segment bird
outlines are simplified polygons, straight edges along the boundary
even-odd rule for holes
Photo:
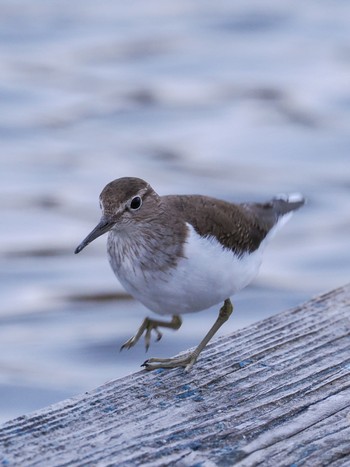
[[[122,177],[108,183],[102,191],[99,198],[102,215],[100,221],[75,250],[76,255],[94,240],[108,232],[107,247],[108,258],[112,269],[125,290],[151,311],[162,316],[171,315],[170,321],[146,317],[134,336],[124,343],[120,349],[131,349],[144,334],[146,352],[150,345],[152,332],[158,341],[163,336],[159,328],[179,329],[182,324],[181,315],[201,311],[222,303],[216,320],[205,336],[195,349],[187,354],[169,358],[149,358],[141,365],[147,370],[182,367],[189,372],[202,351],[211,339],[232,314],[233,308],[231,297],[250,283],[258,273],[265,248],[275,233],[305,201],[301,194],[279,195],[267,202],[234,203],[202,195],[158,195],[148,182],[136,177]]]

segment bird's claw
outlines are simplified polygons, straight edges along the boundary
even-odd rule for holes
[[[156,335],[156,337],[155,341],[158,342],[162,338],[162,334],[159,330],[157,326],[150,322],[146,327],[145,329],[140,335],[136,334],[136,335],[132,337],[121,346],[120,351],[126,349],[128,350],[136,344],[144,332],[145,332],[145,344],[146,352],[147,352],[150,346],[151,341],[151,337],[152,331],[155,331]]]
[[[193,352],[186,355],[172,358],[165,358],[167,359],[159,358],[151,358],[146,360],[141,366],[142,367],[149,371],[161,368],[166,368],[171,369],[169,368],[185,367],[185,371],[187,372],[191,370],[193,366],[196,362],[198,355]]]
[[[135,337],[132,337],[121,346],[120,351],[121,351],[125,349],[129,350],[132,347],[136,344],[137,340],[135,340]]]

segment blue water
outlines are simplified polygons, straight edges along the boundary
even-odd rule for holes
[[[342,1],[252,2],[169,0],[116,2],[62,1],[58,4],[41,0],[23,2],[7,0],[0,2],[0,152],[1,156],[0,183],[1,228],[0,233],[0,420],[6,420],[137,370],[146,357],[142,343],[127,352],[119,353],[119,346],[133,334],[148,310],[126,296],[108,266],[102,237],[76,257],[72,251],[99,220],[98,195],[106,183],[121,176],[138,176],[148,180],[159,193],[202,193],[234,201],[265,200],[280,192],[303,192],[309,203],[295,215],[269,246],[259,277],[235,298],[235,313],[220,333],[228,333],[349,281],[350,263],[350,92],[349,83],[350,61],[350,3]],[[150,347],[149,356],[169,356],[197,344],[216,317],[216,309],[185,317],[183,328],[176,332],[165,332],[162,341]]]

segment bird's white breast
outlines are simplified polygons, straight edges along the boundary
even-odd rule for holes
[[[163,270],[153,268],[149,270],[141,266],[145,263],[144,259],[149,253],[143,245],[139,245],[137,249],[128,249],[118,236],[113,236],[109,241],[109,258],[111,266],[121,283],[129,293],[154,312],[161,314],[179,314],[203,310],[221,302],[247,285],[256,275],[260,267],[265,240],[257,250],[251,253],[246,253],[239,257],[229,250],[224,248],[214,237],[205,238],[198,235],[191,225],[187,224],[188,234],[184,248],[183,257],[179,259],[177,265]],[[121,248],[129,253],[125,255],[116,254]]]

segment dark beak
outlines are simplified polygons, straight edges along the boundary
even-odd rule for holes
[[[106,217],[102,217],[100,222],[99,223],[91,232],[80,244],[75,250],[74,253],[76,254],[80,252],[81,251],[94,240],[100,236],[107,232],[112,228],[116,221],[112,221]]]

